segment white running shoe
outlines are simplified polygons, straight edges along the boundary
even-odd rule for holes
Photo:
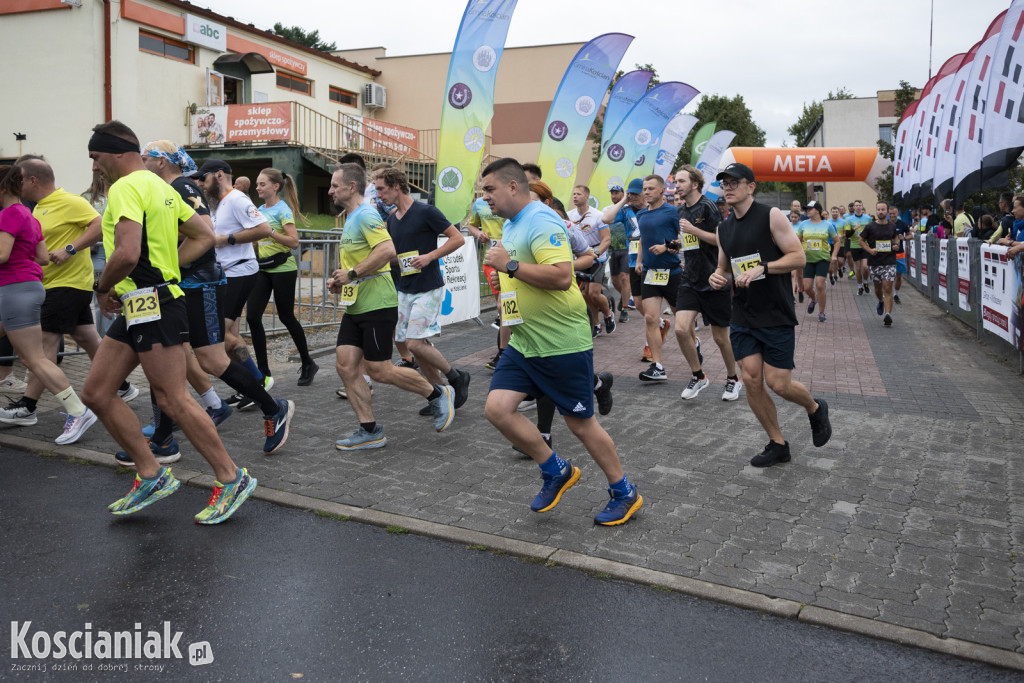
[[[0,393],[22,395],[27,388],[27,383],[17,378],[12,372],[0,382]]]
[[[738,400],[740,392],[742,388],[742,381],[738,379],[736,380],[727,379],[724,392],[722,396],[722,401],[734,401]]]
[[[118,390],[118,394],[123,401],[129,402],[139,396],[140,391],[134,384],[129,383],[127,388],[124,390]]]
[[[77,441],[97,419],[96,415],[88,408],[82,416],[74,416],[68,415],[64,428],[63,434],[55,439],[55,443],[62,445],[70,444]]]
[[[709,380],[706,375],[704,378],[699,380],[695,377],[691,377],[691,380],[681,394],[681,398],[685,400],[689,400],[694,398],[704,389],[710,384]]]
[[[524,412],[536,408],[536,399],[531,399],[529,400],[525,400],[520,403],[516,409],[520,412]]]
[[[34,410],[30,410],[25,406],[15,402],[11,402],[7,407],[0,409],[0,422],[7,424],[23,426],[31,426],[37,424],[37,418]]]

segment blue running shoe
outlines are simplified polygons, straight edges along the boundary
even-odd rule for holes
[[[263,453],[270,454],[281,448],[287,440],[289,433],[290,421],[293,417],[295,406],[293,401],[280,399],[275,400],[279,408],[277,415],[264,416],[266,440]]]
[[[372,432],[368,432],[360,426],[358,429],[345,439],[336,441],[336,449],[345,451],[350,450],[373,449],[385,447],[387,440],[382,426],[377,424]]]
[[[257,478],[249,476],[247,469],[241,468],[235,482],[226,484],[215,481],[214,489],[206,507],[194,517],[197,524],[212,525],[226,521],[251,494],[257,486]]]
[[[150,439],[155,432],[156,424],[156,418],[154,417],[149,424],[142,428],[142,433],[145,438]]]
[[[442,395],[430,402],[436,431],[441,432],[448,428],[451,423],[455,413],[454,402],[454,389],[450,386],[446,385],[441,387]]]
[[[879,316],[883,315],[884,311],[884,302],[881,300],[879,300],[876,307],[876,312]]]
[[[207,408],[206,411],[212,420],[215,426],[218,426],[231,416],[234,411],[231,406],[222,401],[221,407],[217,409]]]
[[[595,516],[595,523],[607,526],[620,525],[629,520],[643,505],[643,498],[634,487],[633,496],[624,496],[609,488],[611,499],[604,509]]]
[[[153,439],[147,439],[148,446],[160,465],[164,465],[171,464],[178,461],[181,457],[179,445],[173,437],[168,437],[168,440],[163,444],[158,445],[151,440]],[[135,467],[134,463],[126,451],[116,451],[115,458],[118,464],[127,467]]]
[[[174,493],[180,485],[180,481],[173,476],[171,469],[166,467],[161,469],[157,477],[153,480],[147,480],[136,474],[133,488],[127,495],[108,506],[108,510],[115,515],[128,515]]]
[[[560,500],[561,495],[579,481],[581,474],[580,469],[567,462],[568,466],[565,472],[558,476],[551,476],[542,473],[543,484],[541,490],[531,504],[531,510],[538,512],[545,512],[554,508]]]

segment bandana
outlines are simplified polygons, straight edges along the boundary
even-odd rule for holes
[[[172,154],[167,153],[155,148],[150,149],[145,155],[149,157],[163,158],[178,166],[181,170],[184,176],[189,176],[194,175],[197,170],[197,166],[188,153],[179,146],[176,152]]]
[[[116,154],[129,153],[140,153],[139,145],[109,133],[95,132],[90,139],[88,146],[88,151],[92,152]]]

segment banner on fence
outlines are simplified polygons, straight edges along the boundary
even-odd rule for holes
[[[479,268],[477,261],[477,248],[475,240],[467,239],[463,246],[440,261],[444,277],[446,290],[442,304],[440,324],[447,325],[478,317],[480,313]],[[438,238],[439,247],[447,241],[448,237]]]
[[[927,247],[927,241],[925,233],[918,235],[919,243],[918,247],[920,266],[920,282],[922,286],[928,286],[928,270]]]
[[[1021,324],[1021,309],[1024,290],[1021,273],[1021,256],[1006,258],[1007,247],[983,244],[981,248],[982,276],[982,308],[983,328],[1007,341],[1017,349],[1022,349]]]
[[[917,239],[913,235],[909,241],[909,273],[912,278],[918,278],[917,271]]]
[[[938,285],[938,294],[941,301],[949,302],[947,283],[948,267],[948,239],[941,239],[939,243]]]
[[[965,311],[971,311],[970,300],[970,255],[969,238],[959,238],[956,240],[957,248],[957,259],[958,265],[957,269],[958,277],[959,307]]]

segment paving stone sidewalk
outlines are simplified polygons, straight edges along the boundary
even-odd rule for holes
[[[997,355],[907,285],[892,328],[883,328],[872,295],[858,297],[847,280],[829,288],[828,323],[799,309],[796,377],[831,404],[834,437],[824,448],[813,448],[806,414],[778,400],[781,425],[794,450],[792,463],[762,470],[747,464],[768,440],[745,403],[720,401],[725,369],[708,329],[699,330],[712,386],[691,402],[678,397],[689,375],[671,335],[664,354],[670,381],[652,386],[638,381],[643,324],[638,315],[595,343],[596,366],[615,372],[614,412],[601,420],[616,441],[626,469],[647,502],[637,519],[617,528],[594,527],[592,517],[608,499],[603,475],[561,423],[555,426],[555,448],[582,468],[583,479],[550,514],[533,514],[527,506],[541,483],[535,465],[518,457],[482,415],[490,373],[482,365],[494,354],[494,329],[471,322],[450,327],[437,344],[447,357],[473,374],[470,398],[446,433],[435,433],[429,419],[416,415],[423,399],[377,385],[373,404],[389,439],[386,449],[343,454],[332,443],[357,427],[350,407],[333,394],[338,385],[331,355],[320,359],[321,370],[312,388],[295,387],[298,366],[281,362],[274,366],[279,385],[271,393],[297,401],[297,415],[288,445],[273,457],[262,455],[262,420],[253,412],[238,413],[220,427],[229,452],[267,487],[523,540],[747,590],[1024,654],[1024,381]],[[41,404],[39,425],[10,432],[50,441],[63,423],[49,399]],[[114,443],[98,424],[76,445],[111,453]],[[88,363],[69,357],[64,366],[79,387]],[[208,468],[186,442],[182,464],[201,471]],[[145,424],[151,415],[144,397],[133,404]]]

